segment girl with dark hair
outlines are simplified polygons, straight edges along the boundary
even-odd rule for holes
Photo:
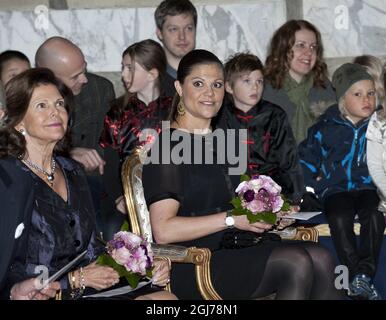
[[[121,162],[138,147],[154,141],[155,137],[151,136],[145,137],[146,133],[143,129],[154,129],[159,132],[161,129],[161,121],[167,119],[170,109],[172,98],[163,96],[161,90],[161,85],[165,77],[166,69],[166,59],[162,46],[153,40],[149,39],[135,43],[127,48],[123,53],[122,57],[122,80],[128,93],[114,101],[110,110],[107,114],[104,121],[104,129],[101,135],[100,144],[104,148],[109,146],[119,151]]]
[[[333,285],[334,274],[333,261],[328,251],[319,245],[312,243],[290,244],[267,240],[251,246],[237,249],[227,247],[226,235],[228,231],[247,231],[258,234],[270,229],[272,225],[260,222],[250,224],[246,216],[232,216],[230,202],[235,195],[234,191],[241,178],[235,175],[228,175],[229,163],[218,161],[225,146],[218,140],[210,139],[216,133],[211,131],[211,120],[218,112],[223,102],[225,81],[223,65],[215,55],[205,50],[192,50],[181,59],[177,72],[176,90],[179,98],[173,105],[170,129],[161,132],[158,141],[150,151],[149,163],[143,166],[143,183],[145,198],[149,209],[153,235],[156,242],[180,244],[187,246],[206,247],[211,249],[211,278],[215,289],[223,299],[252,299],[276,293],[276,299],[333,299],[339,297]],[[194,269],[192,265],[176,264],[172,270],[171,285],[177,296],[184,299],[200,299],[194,280]],[[209,163],[201,161],[208,158],[217,160]],[[205,143],[197,145],[203,139]]]
[[[22,52],[18,51],[11,50],[7,50],[0,54],[0,120],[4,114],[5,102],[3,99],[3,91],[4,87],[7,83],[10,80],[17,75],[30,68],[30,63],[28,58]]]
[[[68,126],[72,92],[59,81],[49,69],[37,68],[25,71],[11,80],[6,87],[7,104],[0,133],[0,190],[6,186],[17,192],[20,197],[15,200],[14,196],[6,198],[8,189],[0,193],[2,205],[7,211],[1,213],[1,219],[6,221],[6,229],[14,230],[15,221],[13,209],[15,201],[24,205],[19,208],[24,225],[16,229],[15,237],[24,239],[14,246],[12,242],[4,251],[2,246],[10,243],[8,237],[4,241],[0,241],[2,255],[6,251],[6,266],[10,265],[6,280],[0,289],[2,295],[15,297],[15,290],[21,288],[12,289],[14,284],[35,276],[36,267],[46,266],[50,276],[87,249],[87,253],[75,268],[58,279],[63,298],[80,298],[84,293],[88,294],[111,287],[119,282],[119,274],[111,268],[99,265],[94,262],[103,249],[95,237],[95,214],[84,170],[79,163],[65,156],[68,149]],[[139,298],[167,299],[174,296],[159,289],[146,289],[124,298]],[[165,285],[168,278],[168,265],[159,263],[154,276],[158,284]],[[23,299],[31,299],[32,295],[24,295]],[[20,191],[25,184],[29,189]]]
[[[0,79],[3,86],[6,86],[7,82],[17,75],[26,70],[31,68],[30,62],[27,56],[23,53],[19,51],[12,50],[8,50],[0,53]]]
[[[328,107],[336,102],[335,94],[329,81],[327,75],[327,66],[323,59],[323,46],[321,36],[317,28],[309,22],[304,20],[290,20],[280,27],[274,34],[271,40],[265,66],[265,77],[266,83],[263,95],[263,99],[279,106],[285,110],[289,118],[296,141],[299,143],[306,138],[307,130]]]

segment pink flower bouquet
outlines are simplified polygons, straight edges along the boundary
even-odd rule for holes
[[[275,224],[277,219],[276,213],[283,211],[290,211],[290,204],[281,194],[281,188],[273,179],[268,176],[262,175],[256,175],[251,178],[245,174],[241,178],[241,182],[235,191],[238,195],[231,202],[234,207],[232,211],[232,215],[246,215],[250,223],[253,223],[259,221],[265,222],[271,224]]]
[[[132,288],[136,288],[141,278],[146,277],[152,277],[153,261],[153,255],[150,244],[141,237],[128,231],[120,231],[114,235],[114,239],[107,242],[107,252],[98,258],[98,263],[104,265],[108,265],[118,272],[121,277],[125,277]]]

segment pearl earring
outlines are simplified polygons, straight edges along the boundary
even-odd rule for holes
[[[24,136],[26,135],[26,134],[25,130],[22,128],[18,131]]]

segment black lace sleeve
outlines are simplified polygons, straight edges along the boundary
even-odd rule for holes
[[[171,198],[176,200],[182,204],[184,194],[183,185],[183,165],[178,165],[171,163],[167,164],[162,162],[163,160],[162,156],[161,139],[158,139],[149,154],[150,163],[143,165],[143,174],[142,179],[145,198],[148,207],[153,203],[162,200]],[[158,144],[160,148],[156,147]]]
[[[144,166],[143,173],[143,181],[144,193],[146,201],[148,207],[153,203],[162,200],[170,198],[177,200],[178,202],[182,202],[183,196],[182,183],[180,182],[179,169],[176,165],[170,164],[150,164]]]

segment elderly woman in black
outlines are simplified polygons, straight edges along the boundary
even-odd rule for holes
[[[31,190],[25,203],[31,217],[26,226],[26,240],[23,245],[26,250],[18,250],[13,256],[4,291],[9,290],[13,284],[34,276],[38,266],[46,266],[50,276],[87,249],[86,255],[72,270],[58,279],[63,298],[75,298],[116,285],[120,281],[118,273],[109,267],[98,265],[95,260],[103,248],[97,241],[95,235],[95,216],[85,175],[82,167],[76,162],[66,157],[69,144],[67,127],[69,120],[69,108],[71,101],[71,92],[54,75],[49,69],[39,68],[25,71],[13,79],[6,85],[6,94],[7,104],[0,134],[0,165],[7,164],[9,176],[13,179],[24,178],[14,182],[18,184],[31,184]],[[173,295],[158,288],[144,288],[119,298],[164,299],[174,298]],[[154,275],[155,284],[162,286],[166,285],[170,274],[166,263],[156,263]],[[2,194],[1,203],[3,204],[13,200],[4,198]]]

